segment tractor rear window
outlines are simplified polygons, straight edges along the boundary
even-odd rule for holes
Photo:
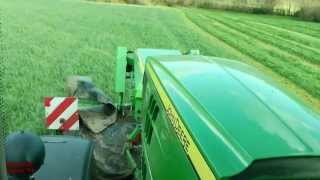
[[[256,161],[249,166],[246,170],[230,179],[234,180],[253,179],[265,180],[294,179],[320,179],[320,158],[316,157],[302,157],[298,158],[282,158],[272,159],[260,160]]]

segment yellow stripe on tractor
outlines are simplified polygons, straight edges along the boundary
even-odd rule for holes
[[[213,173],[206,162],[193,140],[187,129],[180,118],[178,113],[174,107],[174,106],[170,100],[154,71],[150,66],[146,66],[151,78],[154,83],[158,93],[164,106],[171,123],[179,139],[182,144],[185,151],[188,155],[190,159],[200,178],[200,179],[207,180],[214,180],[216,179]]]

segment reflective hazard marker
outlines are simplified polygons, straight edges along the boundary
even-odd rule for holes
[[[72,130],[79,130],[79,116],[78,103],[78,99],[75,97],[45,97],[44,101],[46,120],[46,128],[48,129],[52,129],[65,131]]]

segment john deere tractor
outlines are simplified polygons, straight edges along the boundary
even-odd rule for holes
[[[201,179],[205,180],[222,179],[320,179],[320,120],[319,115],[273,81],[251,66],[238,61],[213,57],[202,56],[196,49],[186,53],[176,50],[154,49],[138,49],[132,52],[123,47],[117,49],[115,84],[116,99],[115,103],[99,89],[95,87],[89,77],[75,76],[67,79],[67,96],[76,98],[79,104],[80,126],[79,131],[64,131],[57,135],[40,137],[23,131],[9,135],[6,140],[6,165],[9,179],[67,180],[112,179],[174,180]],[[59,123],[66,126],[62,118]]]

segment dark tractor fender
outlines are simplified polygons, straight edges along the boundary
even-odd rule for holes
[[[79,137],[65,136],[41,136],[42,139],[45,145],[46,153],[45,160],[43,165],[38,172],[34,175],[35,179],[42,180],[91,180],[91,165],[93,150],[93,142]]]

